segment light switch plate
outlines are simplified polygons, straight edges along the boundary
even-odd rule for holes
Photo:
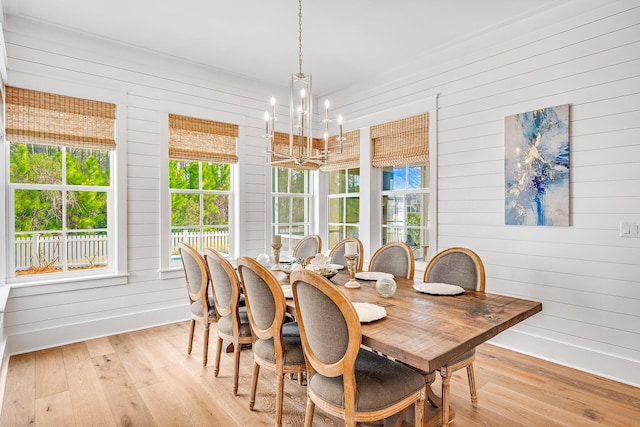
[[[620,236],[625,237],[640,238],[640,221],[620,221]]]

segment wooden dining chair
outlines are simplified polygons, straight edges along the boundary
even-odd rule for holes
[[[253,351],[254,359],[249,407],[253,409],[255,402],[255,398],[260,368],[264,367],[276,372],[276,407],[275,426],[282,426],[282,413],[284,394],[284,374],[297,374],[301,383],[306,366],[302,349],[299,330],[297,322],[285,323],[286,301],[282,288],[275,276],[270,271],[255,260],[248,257],[240,257],[237,263],[244,289],[249,320],[255,339],[253,343]]]
[[[359,256],[356,262],[356,272],[362,271],[362,268],[364,260],[364,248],[362,243],[359,239],[355,238],[346,238],[337,243],[331,250],[329,256],[332,264],[339,264],[347,267],[348,264],[346,258],[344,257],[345,253],[346,243],[349,242],[353,242],[357,244],[358,252]]]
[[[223,340],[233,343],[234,353],[234,373],[233,394],[237,396],[238,386],[238,377],[242,345],[252,344],[253,340],[246,307],[240,305],[241,297],[241,289],[239,277],[231,263],[217,251],[206,248],[203,254],[208,268],[211,281],[216,312],[218,316],[217,329],[217,340],[214,376],[218,377]]]
[[[373,271],[390,273],[397,277],[403,277],[409,279],[414,279],[415,261],[413,251],[408,245],[402,242],[391,242],[380,247],[373,255],[369,263],[369,271]]]
[[[186,285],[189,299],[191,320],[187,354],[191,354],[196,320],[202,322],[204,326],[203,366],[207,366],[209,334],[210,324],[214,323],[218,320],[213,297],[209,293],[209,284],[210,280],[207,265],[202,255],[194,248],[188,244],[180,242],[178,246],[184,270]]]
[[[308,235],[301,239],[295,246],[292,253],[292,257],[306,258],[310,256],[313,256],[321,252],[322,248],[322,243],[320,235]]]
[[[454,284],[466,289],[484,292],[486,279],[484,266],[480,257],[471,249],[460,247],[452,247],[438,253],[429,261],[424,274],[424,282]],[[442,423],[446,426],[449,420],[450,382],[453,372],[466,367],[472,405],[476,407],[478,403],[473,366],[475,356],[475,348],[474,348],[453,359],[440,369],[442,380],[442,388],[443,410]]]
[[[329,414],[343,418],[346,426],[356,426],[356,422],[370,422],[384,419],[415,404],[415,426],[423,425],[426,394],[426,384],[421,374],[406,366],[361,348],[361,326],[354,306],[333,284],[321,276],[308,270],[298,270],[291,273],[292,286],[304,353],[307,363],[307,403],[304,426],[311,427],[316,405]]]

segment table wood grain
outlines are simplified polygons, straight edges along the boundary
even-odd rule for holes
[[[366,302],[384,306],[388,316],[379,320],[362,324],[363,345],[426,372],[433,372],[457,356],[487,341],[501,332],[517,324],[541,311],[543,305],[539,302],[506,296],[466,290],[464,294],[456,296],[435,296],[416,292],[413,288],[414,280],[396,278],[397,290],[394,296],[390,298],[380,297],[375,289],[375,281],[360,281],[361,287],[357,289],[348,289],[343,286],[348,279],[348,273],[341,272],[330,280],[353,302]],[[287,300],[291,312],[295,312],[295,306],[292,300]],[[288,277],[283,274],[279,277],[282,283],[288,283]]]

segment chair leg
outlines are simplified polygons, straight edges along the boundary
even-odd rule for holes
[[[210,324],[206,322],[204,330],[204,335],[203,356],[203,366],[207,367],[208,357],[208,348],[209,336]]]
[[[187,353],[190,355],[192,351],[193,337],[194,339],[195,323],[196,323],[194,319],[191,319],[190,324],[190,331],[188,345]]]
[[[415,402],[415,422],[414,420],[416,426],[422,426],[424,423],[425,414],[426,394],[426,388],[420,392],[419,400]]]
[[[241,345],[239,343],[235,343],[234,346],[234,377],[233,392],[234,396],[237,395],[238,391],[238,380],[240,364]]]
[[[311,399],[311,398],[307,397],[307,402],[305,416],[305,427],[312,427],[314,414],[315,404]]]
[[[467,373],[470,391],[471,398],[471,402],[473,407],[477,407],[478,400],[477,396],[474,373],[473,364],[471,364],[467,366]]]
[[[223,340],[221,337],[217,337],[216,355],[214,371],[214,376],[217,377],[219,373],[219,368],[221,356]]]
[[[252,378],[252,382],[250,394],[249,409],[253,410],[255,402],[255,398],[260,367],[254,360]]]
[[[449,422],[450,410],[450,381],[452,372],[447,366],[440,368],[440,372],[442,381],[442,426],[447,427]]]
[[[275,427],[281,427],[282,425],[283,399],[284,395],[284,373],[279,373],[281,374],[277,374],[276,383],[276,414]]]

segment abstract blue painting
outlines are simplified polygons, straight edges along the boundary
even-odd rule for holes
[[[569,122],[569,104],[552,107],[505,117],[505,224],[510,225],[557,226],[569,226],[569,173],[570,169]]]

